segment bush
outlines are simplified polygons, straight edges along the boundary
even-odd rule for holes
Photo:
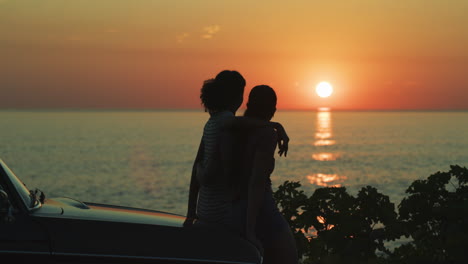
[[[432,175],[426,180],[418,180],[412,183],[406,192],[409,196],[404,198],[398,207],[399,214],[396,213],[394,204],[390,202],[389,197],[379,192],[376,188],[369,186],[363,187],[355,197],[347,193],[346,187],[335,187],[319,188],[308,198],[301,189],[299,182],[284,182],[274,194],[278,206],[289,223],[296,239],[299,255],[304,259],[304,263],[463,263],[468,259],[465,247],[468,243],[468,169],[454,165],[449,172],[438,172]],[[401,246],[392,252],[384,246],[384,241],[392,241],[403,236],[410,237],[414,240]],[[383,252],[379,256],[376,252]]]
[[[394,253],[393,257],[403,263],[466,263],[468,256],[467,250],[468,240],[468,169],[455,165],[447,172],[438,172],[430,176],[425,180],[415,180],[405,192],[410,195],[404,198],[399,206],[399,218],[404,228],[402,234],[413,239],[412,244],[397,249]]]

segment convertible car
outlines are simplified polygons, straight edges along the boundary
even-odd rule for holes
[[[221,263],[240,264],[261,263],[262,258],[256,247],[242,238],[215,227],[182,227],[186,217],[165,212],[86,202],[64,197],[48,198],[39,190],[29,190],[0,159],[0,259],[2,263],[24,263],[31,260],[49,263],[179,263]]]

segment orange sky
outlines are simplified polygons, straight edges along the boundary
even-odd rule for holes
[[[143,0],[40,0],[0,0],[0,108],[201,108],[198,95],[202,82],[224,69],[239,70],[247,80],[247,92],[256,84],[269,84],[278,92],[278,109],[314,109],[321,106],[328,106],[334,109],[468,109],[468,15],[468,1],[413,0],[399,1],[352,0],[342,1],[295,1]],[[319,98],[314,91],[315,84],[326,79],[335,87],[335,93],[328,99]]]

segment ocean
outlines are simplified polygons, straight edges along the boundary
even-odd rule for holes
[[[187,208],[188,189],[192,166],[208,114],[201,111],[44,111],[24,111],[2,110],[0,114],[0,157],[30,189],[40,188],[48,197],[68,196],[82,201],[104,203],[165,211],[184,215]],[[302,112],[278,111],[273,119],[283,124],[291,140],[287,157],[276,156],[276,167],[271,177],[274,189],[285,181],[300,181],[305,192],[310,195],[315,189],[326,186],[344,186],[354,196],[362,186],[370,185],[375,187],[397,205],[405,195],[405,190],[415,179],[423,179],[438,171],[448,171],[453,164],[468,166],[468,112],[420,112],[416,111],[388,112],[343,112],[326,109],[320,109],[316,111]]]

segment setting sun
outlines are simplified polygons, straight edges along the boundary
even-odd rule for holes
[[[316,91],[317,95],[323,98],[329,97],[333,92],[333,88],[331,84],[327,82],[320,82],[316,87]]]

